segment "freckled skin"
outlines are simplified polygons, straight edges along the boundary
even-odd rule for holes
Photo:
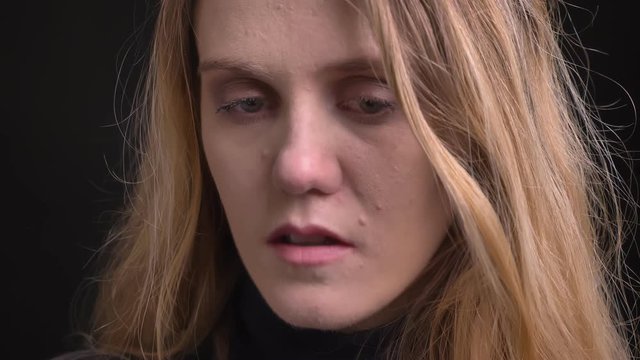
[[[201,99],[202,138],[206,159],[222,201],[241,260],[264,298],[277,315],[290,324],[301,327],[350,331],[375,326],[398,315],[389,310],[391,302],[404,300],[401,295],[416,279],[445,237],[451,221],[450,207],[437,183],[430,163],[419,146],[401,110],[383,112],[374,123],[370,114],[361,111],[365,106],[360,97],[373,95],[394,102],[392,90],[352,73],[323,73],[327,64],[365,57],[379,59],[380,53],[370,31],[354,9],[344,1],[298,0],[294,1],[200,0],[195,11],[196,41],[200,60],[225,58],[258,64],[270,75],[270,79],[256,81],[221,70],[204,71],[201,76]],[[291,265],[279,258],[266,242],[268,234],[284,222],[321,225],[328,228],[354,244],[353,252],[338,261],[321,266],[304,268]],[[266,100],[255,114],[244,110],[253,108],[245,104],[228,112],[219,109],[230,101],[249,96]]]

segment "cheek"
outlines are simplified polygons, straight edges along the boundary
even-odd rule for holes
[[[408,272],[414,272],[426,265],[433,254],[445,237],[452,220],[450,205],[435,175],[432,166],[419,146],[411,137],[401,142],[402,146],[389,146],[390,150],[380,157],[381,161],[373,166],[378,170],[367,178],[370,198],[374,201],[370,204],[370,230],[371,236],[383,234],[384,241],[377,244],[376,253],[384,261],[389,261],[389,267],[397,266],[413,268]]]
[[[357,171],[354,175],[358,178],[358,187],[362,192],[357,195],[367,202],[371,202],[371,206],[385,217],[398,215],[405,218],[413,215],[422,218],[428,213],[433,212],[434,208],[442,208],[441,192],[432,165],[411,133],[409,129],[400,129],[404,131],[393,132],[373,146],[362,151],[354,152],[363,156],[354,158],[352,164]]]
[[[228,219],[232,224],[247,219],[256,218],[251,211],[258,211],[257,201],[264,186],[264,172],[260,164],[260,158],[254,154],[254,149],[244,146],[239,146],[223,138],[204,133],[203,138],[203,146],[208,166],[219,194]]]

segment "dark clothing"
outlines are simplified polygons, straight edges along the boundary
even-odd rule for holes
[[[234,316],[236,327],[231,341],[230,360],[355,360],[380,360],[383,350],[381,346],[385,337],[392,329],[392,325],[378,329],[347,334],[330,331],[294,328],[283,321],[270,309],[249,277],[245,274],[242,278],[236,292]],[[207,338],[195,353],[186,356],[184,360],[214,360],[211,338]],[[85,352],[67,354],[52,360],[117,360],[117,358],[98,357],[95,353],[91,354]]]
[[[379,359],[375,355],[376,351],[383,339],[385,332],[389,331],[391,327],[384,328],[373,331],[365,331],[348,334],[336,332],[294,328],[287,324],[274,314],[264,300],[251,280],[245,277],[239,289],[239,310],[236,315],[239,325],[232,346],[231,360],[260,359],[299,360],[320,360],[329,359],[344,360],[357,358],[362,360]]]

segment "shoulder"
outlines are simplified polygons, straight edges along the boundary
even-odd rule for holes
[[[106,354],[93,350],[86,350],[82,351],[77,351],[63,354],[55,357],[50,360],[125,360],[125,358],[120,357],[110,354]]]

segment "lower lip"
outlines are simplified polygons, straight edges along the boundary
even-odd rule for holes
[[[301,266],[317,266],[332,263],[338,261],[352,251],[353,247],[346,245],[330,245],[308,246],[302,246],[293,244],[279,243],[271,244],[279,257],[291,264]]]

